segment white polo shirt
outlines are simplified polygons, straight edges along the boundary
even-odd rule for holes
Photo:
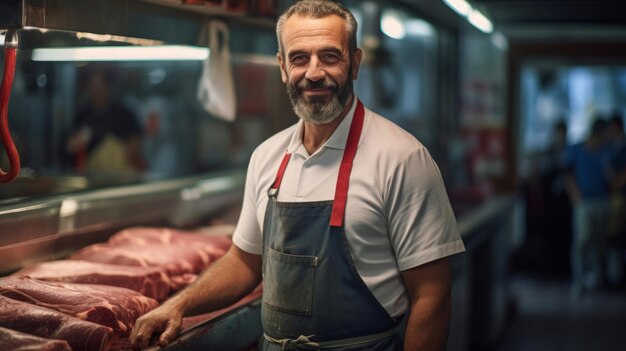
[[[350,178],[344,225],[354,264],[363,280],[384,308],[394,317],[403,314],[410,304],[400,272],[446,256],[462,252],[464,248],[439,170],[425,147],[411,135],[390,121],[365,108],[364,123]],[[302,142],[302,121],[278,133],[263,143],[254,151],[248,167],[242,211],[233,238],[234,244],[245,252],[262,255],[262,231],[265,211],[268,199],[267,191],[273,182],[285,152],[292,153],[278,195],[278,202],[300,202],[333,200],[338,172],[356,105],[356,98],[352,108],[327,142],[312,155],[308,154]]]

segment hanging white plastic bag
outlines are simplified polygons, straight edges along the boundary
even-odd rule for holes
[[[203,36],[208,41],[208,45],[210,52],[209,56],[203,63],[203,68],[198,87],[197,98],[207,112],[216,117],[228,121],[234,121],[236,114],[236,99],[229,47],[229,33],[228,28],[224,22],[215,20],[210,22],[205,26]]]

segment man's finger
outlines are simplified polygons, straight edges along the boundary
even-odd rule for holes
[[[167,324],[167,327],[159,339],[159,344],[162,348],[172,342],[174,338],[178,335],[179,330],[179,326],[177,324],[174,320],[170,320]]]
[[[136,349],[143,349],[149,346],[149,342],[153,332],[153,328],[147,323],[143,323],[140,327],[133,330],[133,334],[137,329],[137,331],[133,338],[131,335],[131,346]]]
[[[134,341],[138,333],[138,330],[142,327],[143,321],[140,317],[139,319],[137,319],[134,327],[131,331],[130,336],[129,334],[129,339],[131,342],[132,345],[133,339]]]
[[[146,347],[144,346],[143,345],[145,344],[143,335],[139,334],[138,334],[132,339],[131,340],[131,345],[133,349],[141,349]]]

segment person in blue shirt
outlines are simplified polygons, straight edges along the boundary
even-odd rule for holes
[[[591,290],[599,287],[603,280],[602,264],[608,217],[608,203],[612,173],[610,165],[612,153],[611,147],[607,142],[607,123],[602,119],[596,119],[592,126],[591,134],[584,142],[570,146],[566,152],[565,163],[567,171],[566,180],[566,188],[572,204],[572,219],[573,231],[571,259],[573,286],[573,291],[577,293],[583,290]]]
[[[607,283],[612,287],[619,287],[624,281],[624,263],[623,253],[626,249],[626,220],[624,215],[626,214],[626,135],[624,132],[624,125],[622,113],[616,109],[608,121],[610,143],[614,153],[611,160],[611,166],[614,176],[611,183],[612,193],[610,197],[610,217],[607,235],[606,264],[605,262]]]

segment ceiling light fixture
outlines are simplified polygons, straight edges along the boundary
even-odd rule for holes
[[[91,47],[55,48],[46,48],[34,49],[32,55],[32,61],[71,61],[76,62],[99,61],[203,61],[209,57],[209,49],[198,47],[170,45],[162,46],[113,46]]]
[[[401,14],[396,11],[391,10],[387,10],[383,12],[380,24],[382,32],[386,35],[394,39],[400,40],[406,37],[406,31],[403,22]]]
[[[467,1],[463,0],[444,0],[445,3],[456,12],[461,15],[465,17],[469,15],[472,9],[472,7]]]
[[[446,5],[447,5],[456,12],[460,15],[465,18],[475,27],[483,32],[488,34],[493,32],[493,25],[491,21],[480,11],[472,6],[470,3],[465,0],[443,0]]]
[[[467,17],[469,22],[484,33],[489,33],[493,32],[493,26],[490,20],[479,11],[474,8]]]

